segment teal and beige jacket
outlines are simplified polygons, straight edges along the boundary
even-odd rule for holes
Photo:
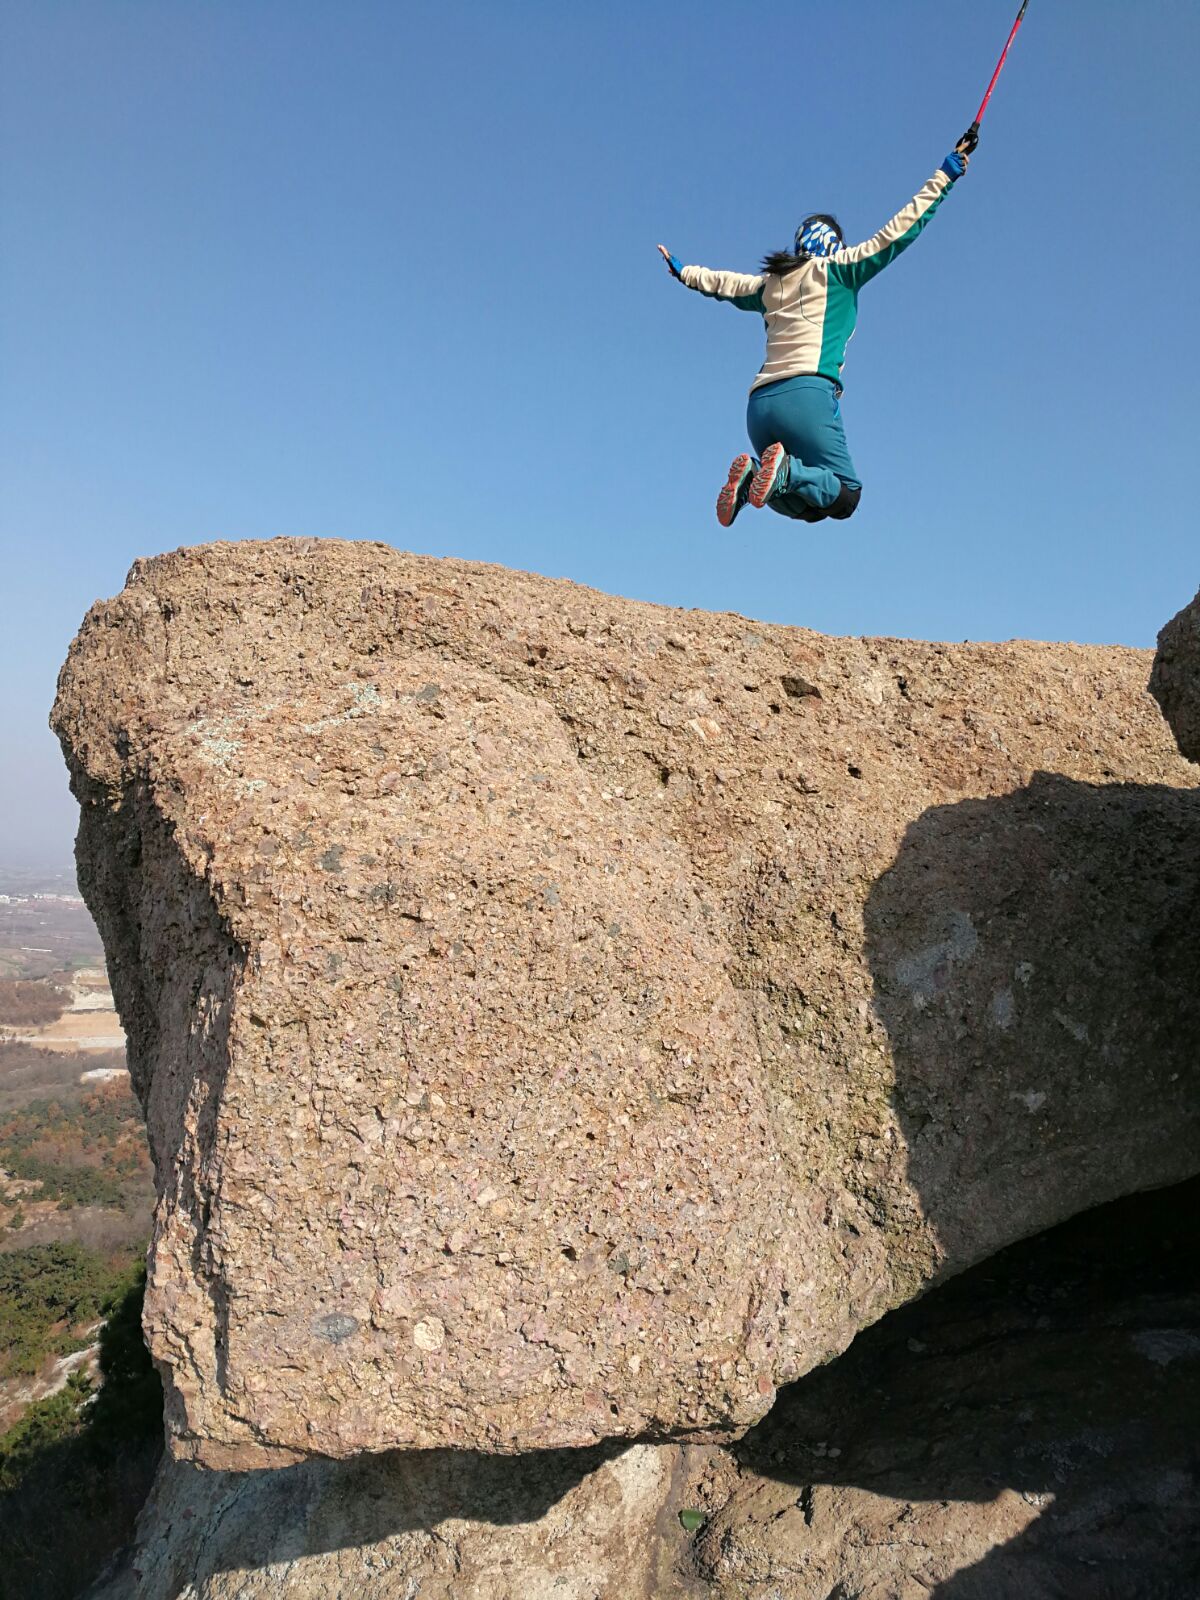
[[[771,274],[754,276],[685,265],[680,276],[686,286],[710,297],[729,301],[739,308],[763,313],[767,334],[766,358],[751,388],[802,375],[819,375],[839,384],[847,345],[855,329],[859,290],[913,243],[934,215],[953,181],[939,168],[915,197],[871,239],[826,258],[812,257],[800,267],[781,276]]]

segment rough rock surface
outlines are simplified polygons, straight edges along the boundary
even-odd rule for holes
[[[1169,1600],[1200,1592],[1200,1482],[1194,1466],[1200,1416],[1200,1290],[1195,1231],[1200,1185],[1195,1182],[1107,1206],[1002,1253],[868,1329],[840,1359],[785,1390],[769,1417],[733,1448],[638,1446],[605,1460],[605,1450],[551,1452],[515,1460],[463,1452],[403,1453],[235,1475],[166,1460],[125,1562],[89,1598],[96,1600],[590,1600],[978,1600]],[[690,1510],[705,1520],[693,1535],[679,1521]]]
[[[647,1435],[737,1434],[770,1408],[777,1387],[844,1348],[855,1332],[932,1281],[1083,1208],[1196,1170],[1198,796],[1145,689],[1147,656],[1127,649],[848,640],[612,599],[562,583],[363,545],[287,540],[189,549],[135,565],[124,593],[93,608],[72,648],[54,714],[81,804],[80,880],[103,933],[160,1183],[145,1325],[168,1386],[168,1430],[175,1453],[223,1468],[405,1446],[521,1450]]]
[[[1200,1593],[1200,1485],[1194,1448],[1200,1419],[1200,1278],[1196,1228],[1200,1184],[1193,1183],[1107,1206],[1002,1253],[865,1332],[839,1361],[789,1388],[769,1417],[734,1448],[740,1480],[697,1539],[698,1564],[713,1600],[929,1600],[1167,1600]]]
[[[513,1459],[462,1452],[392,1452],[343,1463],[315,1461],[284,1469],[245,1473],[215,1472],[168,1460],[140,1522],[138,1542],[119,1570],[93,1587],[89,1600],[362,1600],[677,1600],[705,1594],[701,1580],[682,1576],[689,1545],[678,1518],[686,1448],[635,1446],[605,1461],[600,1450],[547,1452]]]
[[[1180,750],[1190,761],[1200,761],[1200,593],[1160,631],[1151,680],[1151,689],[1175,735]]]

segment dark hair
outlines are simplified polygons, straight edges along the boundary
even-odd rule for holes
[[[806,251],[785,250],[770,253],[761,260],[763,273],[781,276],[805,264],[810,258]],[[833,228],[844,244],[844,234],[840,223],[835,215],[823,213],[816,213],[805,216],[797,232],[800,233],[810,222],[821,222]]]

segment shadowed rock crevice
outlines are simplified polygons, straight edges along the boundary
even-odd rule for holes
[[[1194,1182],[1108,1205],[998,1254],[862,1333],[844,1357],[783,1391],[773,1413],[732,1450],[740,1475],[735,1490],[696,1542],[701,1569],[719,1600],[826,1600],[831,1592],[873,1600],[1164,1600],[1193,1592],[1200,1575],[1200,1256],[1196,1245],[1200,1185]]]
[[[1200,1573],[1200,1284],[1196,1182],[1107,1206],[1006,1250],[859,1336],[842,1359],[785,1390],[770,1417],[733,1449],[742,1479],[698,1543],[701,1569],[720,1595],[796,1600],[888,1600],[932,1594],[954,1600],[1152,1600],[1188,1592]],[[1199,1035],[1200,792],[1152,785],[1082,784],[1042,772],[1013,794],[930,808],[912,824],[864,904],[865,944],[895,1067],[894,1100],[908,1151],[908,1176],[936,1238],[940,1277],[958,1273],[1007,1240],[1037,1232],[1075,1196],[1082,1208],[1112,1196],[1113,1175],[1101,1151],[1119,1147],[1135,1164],[1161,1162],[1161,1126],[1148,1107],[1170,1102],[1189,1139],[1179,1145],[1179,1177],[1192,1170]],[[940,1065],[951,1055],[960,1063],[959,1093],[948,1102]]]
[[[1107,1151],[1121,1149],[1123,1163],[1169,1182],[1189,1176],[1200,1139],[1200,826],[1200,791],[1131,784],[1086,784],[1040,772],[1029,785],[1008,795],[931,808],[907,829],[896,858],[866,898],[865,931],[877,1013],[887,1028],[895,1069],[894,1099],[908,1154],[908,1177],[936,1234],[942,1271],[954,1272],[1067,1213],[1109,1200],[1122,1190]],[[1164,1159],[1163,1122],[1184,1134],[1175,1145],[1174,1170]],[[956,1061],[957,1093],[947,1097],[942,1062]]]
[[[114,997],[126,1029],[129,1072],[145,1113],[159,1192],[154,1245],[149,1261],[146,1316],[149,1327],[177,1317],[177,1333],[153,1349],[164,1384],[168,1427],[185,1426],[186,1398],[204,1361],[194,1342],[198,1328],[219,1374],[228,1342],[230,1298],[213,1245],[210,1170],[217,1157],[218,1126],[228,1067],[231,1009],[246,961],[198,868],[182,856],[174,832],[148,802],[149,785],[142,779],[131,782],[120,804],[112,805],[78,774],[73,778],[82,813],[76,852],[79,882],[103,938]],[[183,1295],[201,1297],[191,1318],[180,1317]]]

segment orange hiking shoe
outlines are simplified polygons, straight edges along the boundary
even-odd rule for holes
[[[785,487],[787,476],[787,456],[781,443],[776,443],[767,447],[762,456],[760,465],[750,485],[748,499],[757,509],[765,506],[775,493]]]
[[[748,454],[744,453],[737,456],[730,466],[727,481],[720,491],[716,505],[717,520],[724,527],[731,526],[747,499],[750,483],[755,471],[754,459]]]

